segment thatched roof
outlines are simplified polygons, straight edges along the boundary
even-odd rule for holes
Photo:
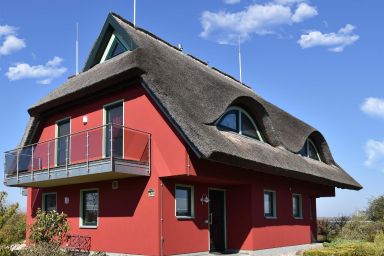
[[[126,52],[99,65],[93,60],[103,39],[102,32],[89,56],[84,72],[70,79],[45,97],[28,110],[32,117],[22,141],[24,145],[30,142],[42,113],[97,92],[131,78],[140,77],[141,83],[198,157],[261,172],[290,177],[342,188],[361,189],[361,185],[345,172],[334,160],[325,139],[319,131],[258,96],[255,92],[232,77],[183,52],[145,30],[133,27],[131,23],[112,13],[108,18],[103,31],[109,26],[119,29],[119,33],[128,40],[132,40],[137,47],[133,51]],[[239,105],[245,108],[255,117],[267,143],[254,140],[235,134],[218,130],[214,124],[230,105]],[[309,136],[317,144],[323,161],[319,162],[299,155],[298,153]]]

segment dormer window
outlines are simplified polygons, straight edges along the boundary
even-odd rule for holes
[[[102,63],[107,60],[112,58],[128,50],[127,48],[118,37],[118,36],[113,33],[111,36],[106,48],[101,59],[100,63]]]
[[[217,124],[217,127],[220,129],[235,132],[243,135],[249,137],[262,141],[263,141],[261,134],[255,122],[251,116],[244,110],[240,108],[236,107],[230,107],[220,119]]]
[[[302,149],[299,153],[299,154],[303,156],[308,157],[315,160],[321,161],[321,159],[319,153],[315,144],[311,139],[307,139]]]

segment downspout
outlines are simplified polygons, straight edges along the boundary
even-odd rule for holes
[[[163,227],[163,183],[164,182],[160,181],[160,255],[163,256],[164,254],[164,244]]]
[[[186,158],[187,162],[186,164],[187,170],[187,176],[190,176],[190,172],[191,164],[190,157],[189,148],[187,144],[186,151],[186,156],[187,160]]]

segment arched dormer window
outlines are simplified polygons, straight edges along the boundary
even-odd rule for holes
[[[299,154],[303,156],[308,157],[315,160],[321,161],[320,155],[315,144],[311,139],[307,139],[302,149],[299,153]]]
[[[261,134],[255,122],[251,116],[247,112],[241,108],[237,107],[230,107],[219,120],[217,123],[217,127],[221,129],[235,132],[243,135],[249,137],[256,139],[260,141],[263,141]]]

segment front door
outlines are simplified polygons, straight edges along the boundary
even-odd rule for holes
[[[210,240],[210,252],[221,252],[225,251],[226,247],[226,229],[225,225],[226,221],[225,197],[225,191],[221,190],[209,189],[209,222],[210,228],[209,226]]]
[[[123,102],[115,104],[105,107],[105,117],[106,117],[105,121],[107,125],[106,133],[105,140],[106,138],[105,145],[106,145],[105,149],[105,153],[106,157],[110,157],[112,152],[113,157],[123,157]],[[112,149],[111,147],[112,144]]]

